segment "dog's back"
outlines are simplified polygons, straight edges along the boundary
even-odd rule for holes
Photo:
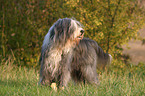
[[[75,52],[76,56],[83,55],[81,56],[85,59],[83,60],[87,60],[89,64],[89,61],[91,61],[86,59],[88,58],[89,59],[91,54],[92,56],[94,53],[94,49],[95,51],[96,57],[92,57],[94,58],[98,61],[96,61],[97,65],[96,64],[97,68],[104,68],[105,66],[110,64],[112,60],[112,56],[109,54],[104,52],[102,48],[97,44],[97,42],[91,39],[87,38],[83,38],[80,42],[78,46],[76,47]],[[85,58],[87,54],[87,56],[90,56],[86,58]]]

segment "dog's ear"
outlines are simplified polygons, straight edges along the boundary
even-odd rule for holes
[[[65,18],[57,20],[55,24],[54,25],[54,35],[53,40],[54,42],[58,42],[65,43],[67,38],[68,39],[69,39],[73,33],[74,31],[72,27],[71,26],[71,19],[67,18]],[[58,40],[60,41],[57,41]]]

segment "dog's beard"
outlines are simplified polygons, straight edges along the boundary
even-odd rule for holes
[[[84,35],[80,36],[77,38],[76,37],[76,41],[75,39],[77,46],[79,44],[80,40],[82,40],[84,36],[82,36]]]

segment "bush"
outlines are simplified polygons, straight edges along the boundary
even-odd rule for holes
[[[144,9],[139,6],[138,0],[100,0],[68,0],[70,1],[64,0],[8,0],[1,0],[0,5],[2,6],[2,10],[0,10],[0,14],[1,18],[0,23],[0,36],[1,40],[0,45],[0,56],[1,60],[5,58],[6,59],[10,55],[12,55],[18,65],[33,66],[37,66],[38,59],[40,54],[40,50],[42,43],[44,37],[50,27],[57,19],[67,17],[74,17],[84,25],[86,31],[85,36],[93,39],[97,41],[99,45],[103,48],[105,52],[109,52],[115,58],[117,58],[118,54],[121,54],[122,50],[119,46],[128,42],[132,38],[137,38],[137,32],[142,26],[144,22]]]

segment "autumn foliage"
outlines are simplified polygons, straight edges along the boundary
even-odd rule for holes
[[[85,36],[97,41],[102,48],[105,52],[109,52],[116,59],[119,53],[120,55],[122,51],[121,45],[128,42],[131,38],[138,38],[138,30],[142,27],[145,20],[144,8],[141,5],[141,1],[137,0],[1,0],[0,3],[1,8],[0,13],[0,40],[1,38],[0,47],[0,60],[5,60],[9,57],[13,58],[18,65],[33,66],[37,66],[38,61],[41,47],[43,39],[45,35],[48,31],[50,27],[56,20],[60,18],[71,17],[75,18],[82,23],[85,27]]]

